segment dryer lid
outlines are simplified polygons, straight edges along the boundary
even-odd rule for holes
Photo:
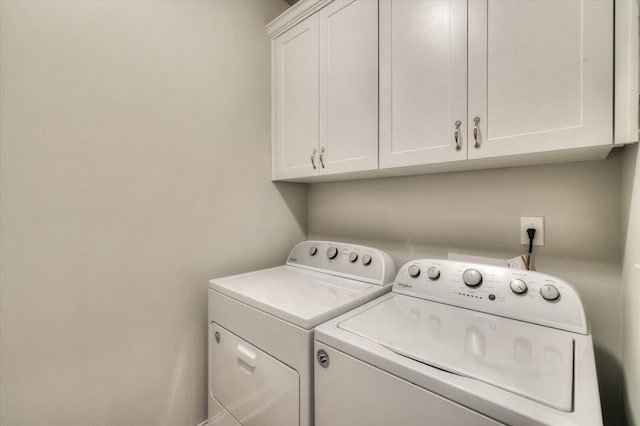
[[[365,311],[340,323],[339,328],[376,342],[396,353],[440,369],[489,384],[567,412],[572,411],[573,361],[574,343],[570,333],[540,326],[398,294],[389,298]]]
[[[280,266],[273,268],[218,279],[210,280],[210,288],[305,329],[309,329],[391,290],[391,284],[383,286],[372,284],[289,266]]]

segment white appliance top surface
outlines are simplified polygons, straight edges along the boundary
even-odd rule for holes
[[[574,343],[570,333],[550,328],[394,293],[381,302],[339,323],[339,328],[377,343],[398,354],[449,372],[481,381],[566,412],[572,410],[573,365]]]
[[[391,284],[383,286],[335,276],[292,266],[280,266],[273,268],[212,280],[210,282],[210,288],[305,329],[309,329],[391,290]]]

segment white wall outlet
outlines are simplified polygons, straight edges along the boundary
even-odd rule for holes
[[[532,228],[537,229],[533,241],[533,246],[544,246],[544,217],[521,217],[521,245],[529,245],[529,238],[527,233],[527,229]]]

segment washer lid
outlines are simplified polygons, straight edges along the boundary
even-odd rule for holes
[[[563,411],[572,412],[573,361],[574,343],[571,334],[553,329],[402,295],[395,295],[367,310],[340,323],[338,327],[378,343],[399,354],[446,371],[478,380],[504,389]]]
[[[273,268],[212,280],[210,282],[210,288],[305,329],[310,329],[323,322],[389,291],[392,284],[383,286],[362,282],[289,266],[281,266]]]

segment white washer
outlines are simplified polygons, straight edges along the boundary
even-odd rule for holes
[[[602,419],[593,348],[581,302],[574,289],[566,282],[542,273],[444,260],[417,260],[404,265],[396,278],[392,292],[317,327],[315,334],[315,418],[317,426],[434,425],[602,425]]]
[[[364,246],[332,242],[306,241],[295,246],[288,258],[286,265],[244,274],[211,280],[209,287],[209,425],[308,426],[313,424],[313,331],[315,326],[390,291],[395,274],[395,267],[390,257],[384,252]]]

